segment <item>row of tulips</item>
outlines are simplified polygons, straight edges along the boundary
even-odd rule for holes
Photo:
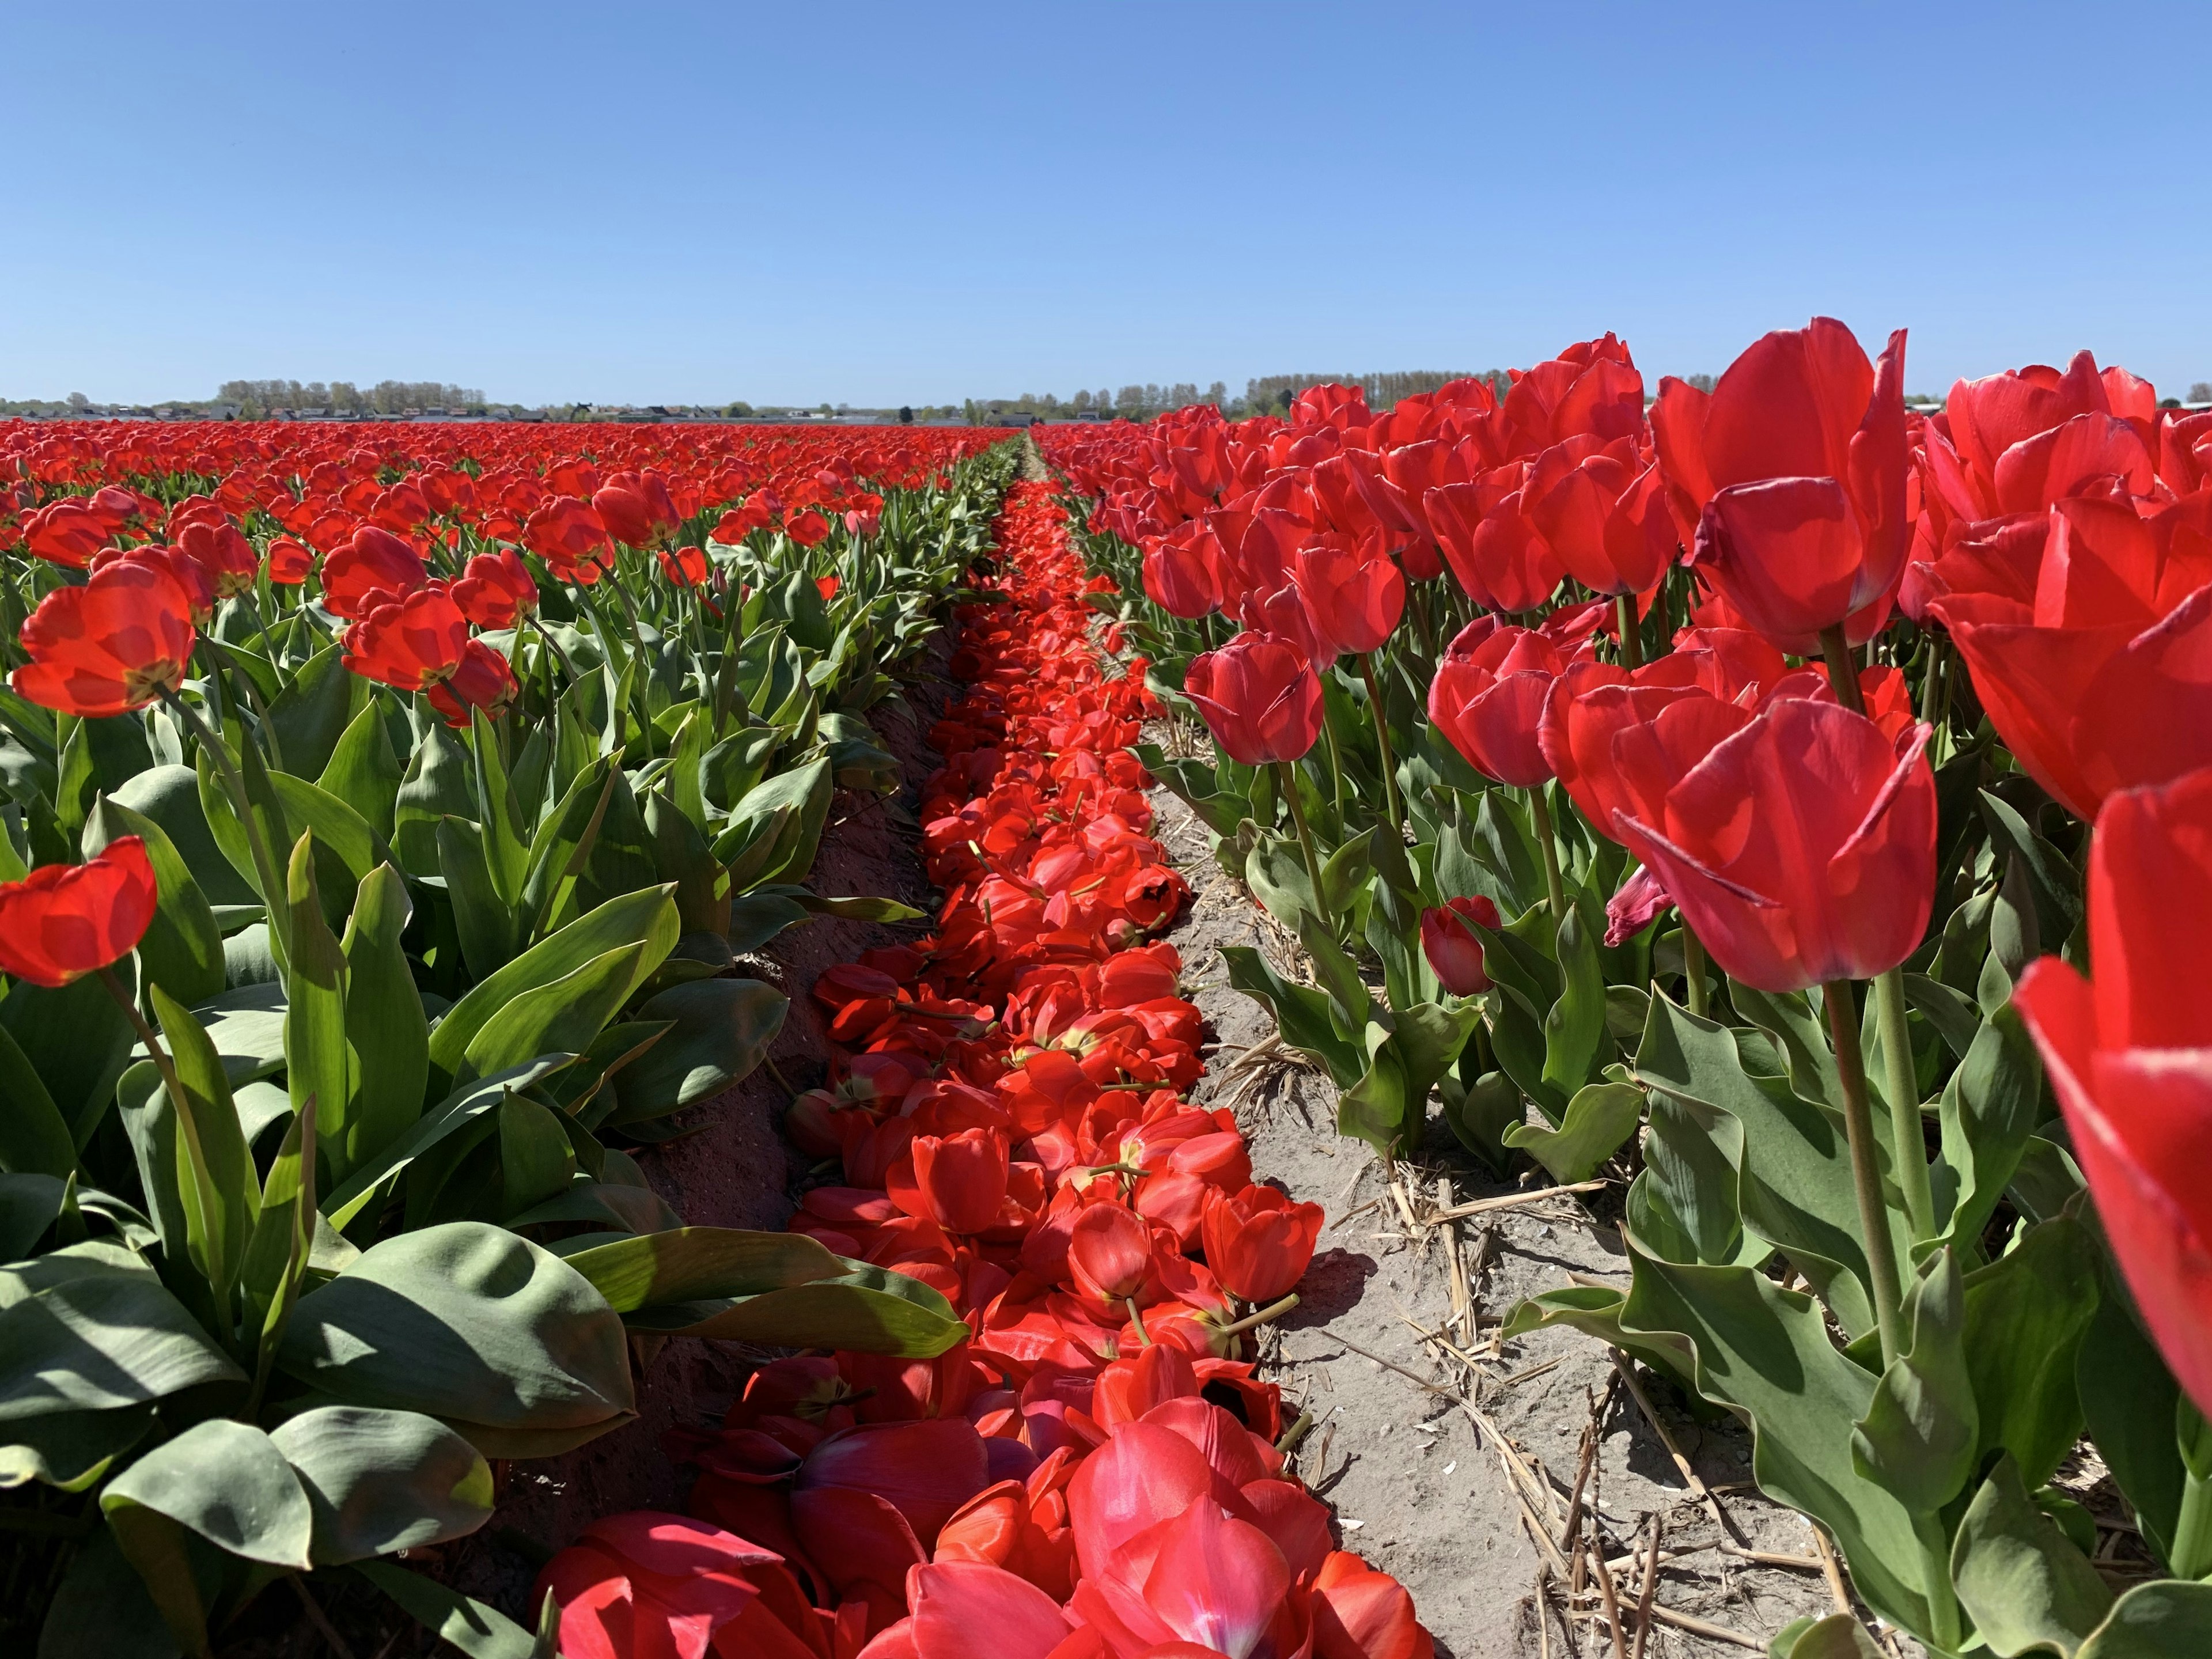
[[[1503,1174],[1524,1157],[1565,1182],[1612,1168],[1626,1179],[1629,1290],[1566,1289],[1523,1304],[1506,1328],[1584,1328],[1753,1426],[1762,1486],[1837,1537],[1866,1606],[1939,1653],[2144,1655],[2210,1645],[2212,1291],[2197,1150],[2212,1096],[2212,1030],[2185,965],[2203,894],[2212,728],[2201,660],[2212,637],[2212,415],[2161,406],[2148,383],[2088,357],[1960,383],[1933,416],[1905,409],[1902,331],[1872,358],[1842,324],[1820,318],[1753,344],[1709,392],[1667,379],[1650,398],[1626,346],[1607,334],[1492,386],[1468,380],[1372,413],[1355,389],[1314,387],[1281,419],[1226,422],[1210,409],[1050,438],[1125,635],[1152,656],[1155,694],[1212,735],[1213,763],[1140,752],[1209,825],[1218,856],[1305,947],[1311,982],[1231,952],[1231,975],[1342,1088],[1340,1127],[1394,1155],[1418,1146],[1433,1094],[1456,1139]],[[2086,1431],[2131,1512],[2148,1557],[2131,1577],[2099,1571],[2091,1515],[2051,1480]],[[1875,1651],[1842,1614],[1775,1638],[1780,1656]]]
[[[1176,952],[1159,938],[1188,895],[1148,830],[1147,778],[1127,749],[1152,705],[1136,672],[1106,674],[1088,636],[1084,574],[1048,485],[1018,484],[998,526],[1005,574],[963,611],[954,672],[969,686],[933,730],[945,763],[925,791],[925,862],[946,895],[935,933],[918,945],[878,948],[823,975],[813,994],[831,1012],[831,1081],[794,1103],[787,1127],[802,1150],[841,1165],[843,1182],[808,1190],[792,1225],[842,1255],[896,1269],[940,1291],[967,1322],[966,1339],[927,1362],[840,1352],[763,1365],[719,1431],[678,1435],[671,1453],[700,1468],[686,1516],[639,1513],[605,1520],[546,1570],[568,1659],[677,1652],[886,1659],[1129,1659],[1155,1654],[1419,1659],[1431,1650],[1401,1586],[1331,1544],[1328,1510],[1285,1470],[1279,1392],[1236,1356],[1243,1332],[1286,1310],[1315,1247],[1322,1212],[1254,1182],[1233,1115],[1184,1100],[1202,1070],[1199,1012],[1178,994]]]
[[[887,793],[896,769],[863,716],[895,693],[982,548],[1014,456],[969,434],[632,430],[530,428],[161,428],[124,425],[1,433],[0,595],[9,682],[0,702],[0,1521],[20,1541],[9,1638],[45,1651],[209,1652],[280,1577],[312,1599],[349,1573],[491,1656],[531,1639],[390,1556],[476,1531],[493,1512],[495,1460],[559,1455],[636,1416],[634,1361],[675,1334],[933,1356],[967,1330],[936,1289],[802,1237],[688,1226],[647,1180],[653,1146],[702,1125],[701,1109],[761,1062],[787,1000],[743,960],[786,929],[824,916],[894,919],[914,913],[873,896],[822,896],[805,885],[839,790]]]

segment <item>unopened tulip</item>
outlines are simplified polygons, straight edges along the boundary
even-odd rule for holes
[[[1195,658],[1186,670],[1184,690],[1206,722],[1218,744],[1237,763],[1252,767],[1303,758],[1318,737],[1322,716],[1322,689],[1305,651],[1271,635],[1249,632],[1238,635],[1228,645]]]
[[[1209,1193],[1200,1227],[1208,1266],[1223,1285],[1246,1301],[1270,1303],[1293,1290],[1311,1260],[1325,1215],[1321,1205],[1293,1201],[1275,1188],[1255,1185],[1235,1195]]]
[[[1553,775],[1539,743],[1539,728],[1547,697],[1565,664],[1557,647],[1543,635],[1487,615],[1477,617],[1452,641],[1431,684],[1428,699],[1429,717],[1457,751],[1478,771],[1501,782],[1527,788],[1542,784]]]
[[[1445,906],[1425,909],[1420,920],[1420,938],[1425,957],[1443,988],[1455,995],[1472,996],[1490,989],[1492,982],[1486,972],[1483,943],[1467,924],[1469,921],[1490,930],[1503,925],[1495,903],[1485,896],[1455,896]]]
[[[2163,786],[2112,793],[2096,819],[2087,890],[2092,980],[2055,957],[2031,963],[2013,999],[2041,1053],[2105,1230],[2142,1316],[2176,1377],[2199,1408],[2212,1414],[2212,1188],[2203,1177],[2212,1147],[2212,1006],[2203,994],[2202,952],[2212,930],[2212,769]]]
[[[1841,980],[1872,978],[1900,963],[1920,942],[1932,906],[1936,827],[1935,780],[1923,756],[1931,729],[1922,725],[1894,744],[1869,720],[1831,702],[1790,698],[1773,702],[1741,729],[1722,741],[1665,794],[1663,823],[1647,822],[1616,808],[1612,831],[1653,872],[1715,961],[1730,975],[1763,991],[1790,991]]]

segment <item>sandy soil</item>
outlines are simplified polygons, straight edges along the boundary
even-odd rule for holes
[[[1508,1464],[1524,1469],[1521,1490],[1553,1541],[1564,1536],[1585,1430],[1598,1425],[1584,1504],[1605,1534],[1624,1628],[1632,1647],[1642,1552],[1659,1516],[1665,1559],[1655,1598],[1661,1607],[1727,1629],[1741,1644],[1658,1623],[1643,1652],[1671,1658],[1759,1650],[1790,1619],[1834,1610],[1808,1523],[1750,1490],[1749,1435],[1732,1419],[1692,1412],[1663,1382],[1639,1371],[1638,1385],[1734,1531],[1725,1533],[1690,1488],[1601,1345],[1567,1331],[1493,1346],[1494,1326],[1521,1297],[1583,1277],[1626,1283],[1619,1234],[1598,1217],[1615,1194],[1600,1193],[1597,1213],[1567,1198],[1429,1226],[1409,1226],[1381,1163],[1364,1144],[1334,1133],[1335,1091],[1325,1074],[1268,1057],[1236,1069],[1240,1053],[1274,1036],[1267,1012],[1227,985],[1220,945],[1257,945],[1285,967],[1287,941],[1210,857],[1205,830],[1176,797],[1155,790],[1156,830],[1194,889],[1196,902],[1171,936],[1183,956],[1185,990],[1206,1014],[1218,1044],[1200,1098],[1235,1103],[1260,1178],[1325,1206],[1328,1219],[1298,1307],[1277,1327],[1266,1349],[1288,1395],[1310,1407],[1316,1421],[1298,1451],[1300,1474],[1338,1508],[1340,1540],[1407,1584],[1442,1655],[1467,1659],[1613,1651],[1599,1592],[1573,1604],[1594,1616],[1571,1621],[1561,1577],[1533,1541]],[[1452,1203],[1514,1193],[1460,1152],[1439,1116],[1431,1117],[1424,1158],[1397,1166],[1417,1218]],[[1453,1339],[1477,1364],[1449,1360],[1422,1338],[1453,1317],[1451,1230],[1456,1229],[1477,1334]],[[1722,1544],[1802,1560],[1803,1569],[1767,1565],[1722,1552]],[[1512,1443],[1509,1451],[1475,1425],[1468,1403]],[[1540,1570],[1549,1629],[1538,1632]]]

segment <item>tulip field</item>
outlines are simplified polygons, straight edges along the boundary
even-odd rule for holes
[[[2212,922],[2212,418],[2089,356],[1959,382],[1936,414],[1906,408],[1903,331],[1872,355],[1838,322],[1758,339],[1709,390],[1644,377],[1613,336],[1374,410],[1357,387],[1313,386],[1277,416],[984,428],[555,424],[0,423],[0,1492],[12,1650],[48,1656],[458,1650],[483,1659],[1403,1659],[1484,1652],[2167,1659],[2212,1651],[2212,1019],[2188,963]],[[1814,1528],[1828,1612],[1723,1628],[1668,1601],[1677,1559],[1576,1482],[1520,1493],[1536,1586],[1492,1584],[1480,1630],[1429,1632],[1385,1516],[1331,1508],[1323,1402],[1270,1346],[1352,1233],[1268,1166],[1197,994],[1217,975],[1271,1024],[1237,1066],[1312,1079],[1364,1168],[1575,1204],[1620,1264],[1518,1300],[1481,1342],[1589,1344],[1636,1394],[1747,1431],[1757,1494]],[[575,1512],[498,1594],[465,1571],[520,1482],[613,1436],[668,1474],[676,1508]],[[744,1104],[755,1072],[777,1085],[781,1232],[677,1210],[663,1159]],[[832,851],[862,817],[891,826],[935,908],[834,887]],[[673,1344],[715,1344],[743,1372],[727,1407],[646,1434]],[[1383,1364],[1476,1420],[1481,1357],[1435,1349]],[[1198,880],[1226,881],[1261,944],[1182,951]],[[769,1052],[799,1017],[823,1035],[790,1082]],[[1170,852],[1164,806],[1204,836],[1195,865]],[[825,937],[834,965],[787,975],[794,939]]]

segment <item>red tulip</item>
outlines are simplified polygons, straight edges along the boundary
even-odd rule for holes
[[[112,716],[138,709],[182,684],[196,638],[188,596],[171,574],[150,562],[125,560],[94,572],[84,586],[59,588],[48,595],[22,626],[20,640],[32,661],[13,672],[11,684],[19,694],[42,706],[86,717]]]
[[[538,602],[538,586],[520,556],[509,548],[476,556],[470,560],[464,575],[451,585],[451,598],[472,623],[489,630],[514,627],[519,619],[536,614]]]
[[[1639,453],[1634,437],[1624,437],[1601,447],[1590,437],[1555,445],[1537,458],[1522,493],[1528,519],[1568,574],[1601,595],[1645,593],[1657,584],[1678,551],[1679,541],[1656,463]]]
[[[904,1626],[895,1626],[867,1650],[879,1659],[1047,1659],[1072,1633],[1072,1625],[1054,1598],[1025,1579],[994,1565],[952,1559],[910,1568],[907,1581],[907,1599],[913,1611]]]
[[[1323,1207],[1312,1202],[1294,1202],[1273,1188],[1253,1186],[1233,1196],[1210,1192],[1203,1212],[1201,1231],[1207,1265],[1225,1288],[1248,1301],[1264,1304],[1279,1298],[1296,1285],[1311,1260],[1324,1218]]]
[[[1909,449],[1903,404],[1904,331],[1893,334],[1876,368],[1844,324],[1817,317],[1803,330],[1771,332],[1739,356],[1709,396],[1671,378],[1664,381],[1650,416],[1669,496],[1686,538],[1695,539],[1690,562],[1757,631],[1794,654],[1817,654],[1820,631],[1841,624],[1854,641],[1870,636],[1886,620],[1909,546],[1905,510]]]
[[[1009,1143],[1003,1129],[976,1127],[943,1137],[916,1135],[910,1148],[912,1186],[900,1182],[892,1194],[903,1207],[913,1199],[909,1212],[924,1216],[951,1233],[970,1234],[985,1231],[996,1223],[1009,1187]]]
[[[2051,508],[2046,538],[2017,534],[1947,555],[1933,567],[1949,590],[1930,601],[1930,610],[1951,631],[1990,720],[2022,767],[2077,817],[2092,817],[2115,789],[2166,782],[2212,761],[2212,684],[2199,665],[2212,639],[2212,538],[2188,501],[2154,510],[2146,519],[2129,504],[2075,497]]]
[[[1428,701],[1429,717],[1454,747],[1478,771],[1501,782],[1524,787],[1539,786],[1553,775],[1539,744],[1539,725],[1553,680],[1566,665],[1557,647],[1540,634],[1485,616],[1477,617],[1452,641],[1431,685]]]
[[[2198,962],[2212,926],[2212,769],[2158,787],[2112,793],[2097,817],[2087,881],[2092,981],[2052,956],[2032,963],[2013,998],[2043,1057],[2106,1233],[2142,1315],[2176,1377],[2200,1409],[2212,1411],[2212,1190],[2203,1176],[2212,1152],[2212,1006],[2203,1000]]]
[[[1164,536],[1147,540],[1142,564],[1142,578],[1146,595],[1175,616],[1189,619],[1203,617],[1222,605],[1219,544],[1206,518],[1185,520]]]
[[[1651,683],[1644,674],[1671,668],[1676,678],[1686,653],[1675,653],[1650,665],[1628,684],[1621,670],[1595,662],[1572,665],[1554,682],[1543,709],[1538,740],[1547,763],[1591,825],[1612,837],[1617,812],[1655,824],[1662,821],[1666,793],[1718,744],[1752,721],[1753,708],[1733,698],[1725,699],[1700,684]]]
[[[443,588],[433,586],[409,594],[404,600],[383,604],[346,631],[343,665],[353,672],[411,692],[422,692],[451,724],[467,724],[471,706],[497,712],[518,690],[507,659],[482,641],[470,637],[467,619]]]
[[[125,549],[107,547],[94,556],[93,570],[96,572],[115,563],[129,562],[146,565],[167,574],[185,595],[188,611],[194,629],[205,629],[211,621],[219,598],[208,572],[200,563],[170,546],[149,543]]]
[[[1612,832],[1653,871],[1713,958],[1732,976],[1764,991],[1782,992],[1840,980],[1871,978],[1900,963],[1920,941],[1932,906],[1936,818],[1935,781],[1923,755],[1931,728],[1920,726],[1894,744],[1871,721],[1834,703],[1793,698],[1778,701],[1718,744],[1666,793],[1662,823],[1650,823],[1615,809]]]
[[[54,989],[116,961],[135,949],[153,919],[159,897],[155,876],[141,839],[131,836],[118,839],[82,865],[52,864],[38,866],[22,881],[0,884],[0,970],[31,983]]]
[[[1490,989],[1492,982],[1487,974],[1483,943],[1467,924],[1468,920],[1490,930],[1503,925],[1495,903],[1485,896],[1455,896],[1445,906],[1425,909],[1419,926],[1424,956],[1445,990],[1460,996],[1475,995]]]
[[[1273,1633],[1273,1650],[1280,1655],[1305,1650],[1290,1605],[1292,1576],[1279,1548],[1259,1527],[1231,1516],[1209,1495],[1189,1504],[1142,1538],[1124,1545],[1095,1573],[1087,1571],[1070,1604],[1073,1614],[1104,1638],[1107,1650],[1116,1655],[1249,1655]]]
[[[1923,441],[1930,491],[1953,515],[1972,522],[2024,512],[2039,513],[2089,478],[2118,476],[2126,478],[2132,495],[2152,494],[2153,459],[2142,433],[2115,410],[2107,377],[2124,374],[2114,369],[2100,376],[2091,352],[2077,352],[2063,373],[2042,364],[1953,385],[1942,411],[1930,419]]]
[[[32,553],[53,563],[72,568],[84,569],[115,532],[106,518],[82,499],[64,498],[26,515],[22,527],[25,544]]]
[[[271,583],[279,586],[298,586],[303,584],[313,572],[314,555],[312,550],[295,539],[280,538],[270,541],[268,549],[268,570]]]
[[[1410,1593],[1393,1577],[1371,1568],[1357,1554],[1335,1550],[1328,1554],[1313,1583],[1314,1652],[1317,1659],[1433,1659],[1433,1638],[1419,1624]]]
[[[547,1564],[532,1592],[533,1607],[550,1591],[560,1614],[560,1650],[575,1659],[702,1659],[711,1644],[716,1654],[811,1655],[822,1650],[826,1628],[781,1556],[700,1520],[653,1511],[632,1511],[600,1519]]]
[[[641,550],[664,544],[675,532],[680,521],[665,485],[657,479],[629,475],[607,482],[593,495],[590,505],[613,538]]]
[[[1479,605],[1491,611],[1520,615],[1547,601],[1565,574],[1565,568],[1523,511],[1528,466],[1523,460],[1491,471],[1474,482],[1446,483],[1430,489],[1424,499],[1424,510],[1446,562],[1463,590]]]
[[[355,532],[348,543],[326,556],[323,567],[324,604],[332,613],[356,621],[380,606],[397,602],[422,587],[428,576],[421,556],[410,544],[381,527],[364,524]]]
[[[591,503],[569,495],[548,499],[529,515],[523,532],[524,544],[544,559],[560,580],[592,586],[614,561],[607,539],[607,528]]]
[[[1237,635],[1228,645],[1194,659],[1185,672],[1184,693],[1199,710],[1217,742],[1235,761],[1249,767],[1304,757],[1319,736],[1322,714],[1322,690],[1306,652],[1272,635],[1248,631]]]
[[[184,526],[175,537],[178,550],[195,562],[204,570],[218,598],[228,598],[252,590],[260,566],[259,558],[244,535],[227,519],[219,525],[198,523]]]
[[[1079,1290],[1103,1303],[1114,1304],[1139,1295],[1153,1275],[1153,1236],[1146,1221],[1120,1204],[1109,1201],[1086,1206],[1077,1217],[1068,1237],[1067,1261]]]
[[[830,1489],[862,1492],[884,1500],[901,1516],[924,1551],[933,1548],[945,1522],[989,1483],[989,1456],[984,1442],[967,1419],[957,1416],[865,1425],[830,1436],[809,1452],[793,1482],[794,1517],[806,1528],[804,1515],[808,1497]]]
[[[1388,556],[1362,550],[1340,536],[1333,535],[1307,544],[1295,555],[1295,580],[1317,635],[1330,644],[1332,656],[1346,652],[1362,653],[1379,649],[1395,630],[1406,606],[1405,579],[1396,564]]]
[[[673,586],[683,588],[692,588],[705,585],[708,576],[708,563],[703,550],[694,545],[672,550],[662,549],[657,550],[656,556],[664,574]]]

